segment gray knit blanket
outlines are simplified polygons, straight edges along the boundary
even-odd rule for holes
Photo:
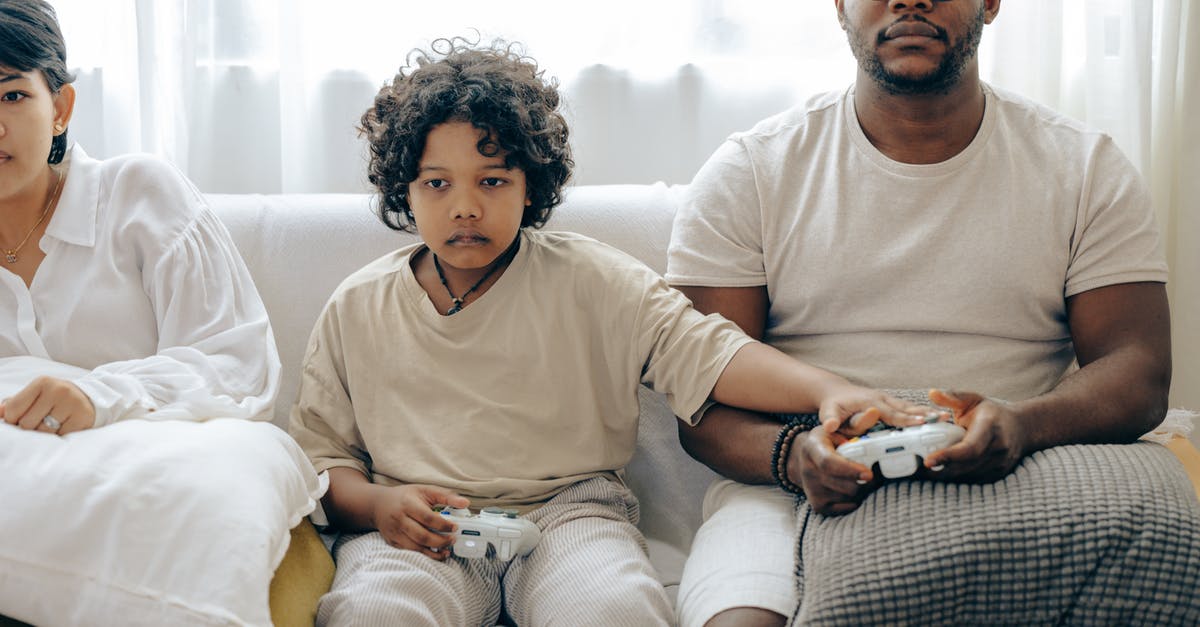
[[[851,514],[834,517],[815,513],[801,496],[798,500],[797,582],[801,600],[790,622],[794,625],[1200,625],[1200,504],[1178,458],[1158,443],[1140,442],[1128,445],[1080,445],[1056,447],[1030,455],[1007,478],[988,485],[953,484],[921,480],[898,480],[882,486]]]

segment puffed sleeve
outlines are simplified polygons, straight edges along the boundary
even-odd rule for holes
[[[280,363],[267,313],[248,271],[223,224],[208,209],[199,193],[184,180],[167,182],[166,191],[181,197],[168,199],[191,210],[189,219],[142,262],[142,286],[152,304],[157,324],[157,352],[149,357],[103,364],[74,382],[90,397],[96,408],[96,427],[129,418],[202,420],[223,417],[269,420],[279,385]]]

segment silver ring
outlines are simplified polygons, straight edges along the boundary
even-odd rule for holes
[[[42,420],[42,423],[47,427],[53,431],[57,432],[61,428],[62,424],[59,420],[54,417],[50,415],[46,415]]]

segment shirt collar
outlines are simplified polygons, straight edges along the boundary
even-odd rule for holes
[[[101,181],[100,162],[89,157],[79,145],[75,144],[68,152],[66,157],[61,165],[65,178],[56,209],[46,230],[47,235],[68,243],[81,246],[92,247],[96,241],[97,220]]]

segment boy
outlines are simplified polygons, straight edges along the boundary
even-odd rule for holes
[[[678,416],[691,417],[709,400],[770,412],[820,412],[829,433],[854,414],[908,425],[919,409],[795,361],[743,335],[735,325],[717,316],[704,317],[650,269],[615,249],[575,234],[536,232],[556,204],[573,165],[555,83],[544,81],[536,64],[506,48],[474,49],[460,40],[439,40],[432,55],[422,54],[383,88],[361,122],[371,145],[370,181],[380,190],[382,219],[393,229],[416,228],[424,242],[389,254],[350,276],[332,296],[311,337],[291,430],[320,471],[329,470],[330,489],[322,502],[333,526],[351,532],[336,543],[337,578],[320,605],[318,624],[491,625],[505,611],[517,624],[640,625],[673,623],[671,608],[646,555],[645,541],[636,528],[638,504],[618,475],[634,452],[639,411],[636,391],[642,382],[666,394]],[[541,540],[531,554],[511,560],[451,558],[454,525],[433,510],[437,505],[516,508],[541,529]],[[851,486],[864,467],[843,460]]]

